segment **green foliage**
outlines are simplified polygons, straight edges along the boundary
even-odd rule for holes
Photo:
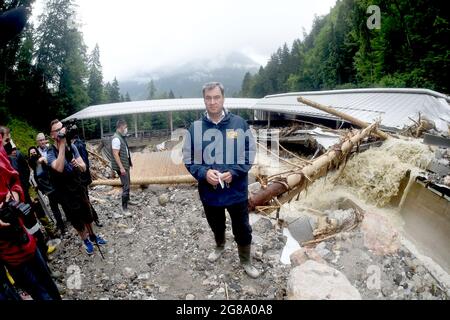
[[[449,93],[448,81],[450,66],[450,51],[448,39],[450,35],[449,16],[443,1],[381,0],[376,3],[381,9],[381,29],[369,29],[366,22],[370,15],[366,13],[367,8],[374,3],[370,0],[338,0],[330,13],[322,17],[316,17],[311,32],[300,39],[294,40],[290,52],[285,43],[272,55],[266,66],[261,68],[257,74],[245,76],[242,84],[241,97],[262,97],[266,95],[283,92],[362,87],[421,87]]]
[[[11,131],[11,136],[18,149],[26,156],[29,147],[36,145],[36,136],[38,132],[25,121],[14,118],[7,125]]]

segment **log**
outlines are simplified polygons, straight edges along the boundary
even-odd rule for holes
[[[131,185],[138,185],[161,184],[188,184],[197,182],[193,176],[189,175],[184,175],[180,176],[167,176],[147,178],[135,178],[131,179]],[[108,180],[94,180],[91,185],[94,186],[98,185],[121,186],[121,183],[119,179],[112,179]]]
[[[249,197],[249,210],[252,211],[258,206],[263,206],[268,204],[273,199],[281,195],[280,203],[284,203],[292,199],[297,194],[306,188],[308,182],[312,182],[324,175],[329,167],[336,162],[338,163],[342,161],[348,153],[352,151],[354,145],[376,130],[378,123],[377,122],[370,125],[342,143],[339,148],[336,146],[316,159],[309,165],[300,170],[288,175],[282,180],[274,181],[265,188],[253,193]]]
[[[323,105],[310,100],[306,99],[300,96],[297,98],[298,102],[303,103],[307,105],[320,110],[331,114],[341,118],[345,120],[362,128],[367,128],[370,124],[353,117],[345,113],[338,111],[332,107]],[[380,130],[376,129],[375,134],[382,138],[384,140],[390,137],[388,134]]]
[[[94,156],[104,164],[109,167],[111,167],[110,162],[105,159],[101,156],[94,152],[87,149],[86,149],[88,153]]]

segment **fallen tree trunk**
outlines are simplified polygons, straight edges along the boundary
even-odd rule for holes
[[[331,114],[341,118],[350,122],[351,123],[356,125],[362,128],[367,128],[370,124],[360,120],[342,112],[338,111],[335,109],[315,102],[304,98],[300,96],[297,98],[298,102],[303,103],[307,105],[320,110]],[[376,129],[375,134],[382,138],[384,140],[390,137],[389,135],[384,132],[380,130]]]
[[[354,145],[358,144],[362,140],[377,129],[378,122],[370,125],[339,145],[335,145],[331,150],[324,154],[302,169],[286,176],[285,178],[274,181],[265,188],[253,193],[249,197],[249,210],[253,210],[258,206],[266,206],[272,199],[276,199],[276,202],[281,203],[287,202],[304,189],[306,188],[307,184],[326,174],[327,170],[332,167],[340,164],[352,150]],[[283,196],[278,199],[279,195]]]
[[[167,176],[147,178],[135,178],[131,179],[131,185],[139,185],[160,184],[184,184],[195,183],[196,181],[194,177],[190,175],[184,175],[182,176]],[[109,180],[94,180],[91,185],[94,186],[98,185],[121,186],[121,183],[119,179],[113,179]]]

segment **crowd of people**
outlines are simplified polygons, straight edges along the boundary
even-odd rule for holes
[[[19,300],[28,295],[35,300],[57,300],[61,298],[48,265],[49,257],[55,249],[50,240],[64,236],[67,232],[66,221],[70,223],[79,235],[86,254],[90,255],[94,254],[94,246],[106,245],[107,241],[95,232],[94,224],[98,227],[103,227],[98,215],[89,198],[88,187],[92,181],[89,169],[89,160],[86,145],[77,134],[67,137],[66,129],[58,119],[50,123],[50,136],[54,143],[50,144],[44,133],[39,133],[36,137],[36,146],[29,147],[27,156],[23,155],[14,143],[10,129],[0,125],[0,296],[0,300]]]

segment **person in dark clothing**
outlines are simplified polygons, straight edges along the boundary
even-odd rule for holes
[[[240,261],[246,273],[251,277],[256,278],[260,273],[251,263],[251,252],[252,230],[249,222],[248,207],[248,173],[255,157],[255,143],[251,132],[245,120],[238,116],[226,111],[224,107],[224,89],[222,84],[214,82],[206,84],[203,88],[203,95],[206,107],[206,111],[202,119],[194,122],[189,129],[189,134],[185,139],[183,150],[183,160],[187,169],[198,181],[198,189],[208,223],[214,234],[216,245],[215,249],[208,257],[209,261],[214,262],[221,256],[225,248],[225,210],[227,210],[231,218],[232,230],[237,244]]]
[[[130,170],[132,166],[131,156],[129,148],[126,140],[126,136],[128,132],[127,124],[125,120],[119,119],[116,124],[116,131],[111,141],[112,157],[111,165],[113,170],[119,175],[122,186],[122,212],[124,216],[128,217],[132,216],[128,209],[128,204],[133,205],[134,204],[130,199]],[[114,218],[119,218],[123,217],[122,214],[114,213]]]
[[[80,178],[80,173],[86,170],[85,164],[78,152],[76,146],[66,141],[66,129],[59,120],[53,120],[50,125],[52,138],[55,140],[55,144],[50,148],[47,155],[48,163],[50,167],[51,180],[58,192],[65,214],[72,225],[77,231],[85,246],[86,253],[92,255],[94,250],[93,242],[99,245],[104,245],[108,242],[94,233],[92,224],[93,220],[89,199],[86,194],[85,188],[82,184]]]
[[[11,233],[4,231],[10,229],[12,225],[0,219],[0,265],[4,265],[8,270],[15,281],[18,287],[22,288],[30,294],[34,300],[49,300],[53,299],[57,300],[61,299],[57,288],[51,277],[49,269],[36,245],[36,240],[28,233],[24,227],[23,220],[19,217],[19,224],[24,236],[20,236],[21,242],[4,236]],[[3,135],[0,133],[0,211],[12,199],[23,203],[24,195],[19,180],[18,174],[8,161],[6,153],[3,147]]]
[[[50,207],[55,218],[57,226],[60,231],[62,235],[66,233],[66,227],[62,217],[62,215],[58,205],[59,203],[59,198],[56,190],[53,186],[50,180],[49,169],[46,157],[42,155],[37,147],[29,147],[28,154],[29,160],[28,162],[30,167],[33,171],[33,176],[36,183],[39,191],[48,197]]]
[[[77,134],[71,142],[77,147],[78,151],[86,166],[86,171],[80,173],[80,177],[82,185],[85,186],[86,194],[89,199],[89,186],[92,182],[92,179],[90,171],[90,167],[89,158],[85,142],[81,140]],[[90,201],[89,201],[94,221],[97,227],[101,227],[103,226],[99,220],[98,214]]]

